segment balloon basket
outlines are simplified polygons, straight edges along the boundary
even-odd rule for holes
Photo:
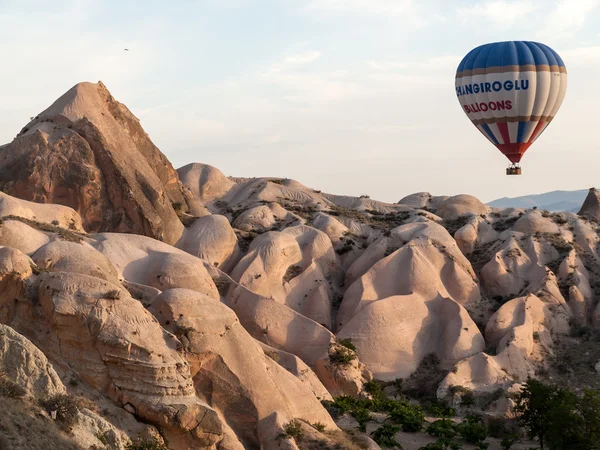
[[[506,171],[506,175],[521,175],[521,167],[515,164],[513,164],[507,168]]]

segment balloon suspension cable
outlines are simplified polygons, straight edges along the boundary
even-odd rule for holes
[[[522,172],[521,169],[520,165],[517,163],[511,163],[507,169],[506,170],[506,174],[509,175],[521,175]]]

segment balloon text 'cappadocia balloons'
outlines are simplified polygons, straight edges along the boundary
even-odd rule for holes
[[[545,129],[555,116],[564,99],[567,83],[566,65],[556,52],[544,44],[526,41],[509,41],[482,45],[469,52],[460,63],[457,69],[455,86],[458,99],[464,111],[475,126],[514,164],[518,163],[526,151]]]

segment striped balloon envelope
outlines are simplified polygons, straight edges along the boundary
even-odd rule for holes
[[[496,146],[513,164],[519,163],[524,154],[534,141],[538,138],[555,116],[563,101],[567,85],[567,76],[565,64],[559,55],[549,47],[541,43],[525,41],[508,41],[482,45],[470,51],[460,63],[457,69],[455,85],[458,99],[464,111],[472,122],[492,144]]]

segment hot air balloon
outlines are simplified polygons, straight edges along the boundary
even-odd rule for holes
[[[541,43],[526,41],[507,41],[485,44],[473,49],[463,58],[457,69],[455,85],[457,97],[464,112],[481,133],[507,157],[511,163],[506,171],[507,175],[521,175],[521,170],[519,164],[524,154],[554,118],[563,101],[567,85],[567,74],[565,64],[559,55],[549,47]]]

